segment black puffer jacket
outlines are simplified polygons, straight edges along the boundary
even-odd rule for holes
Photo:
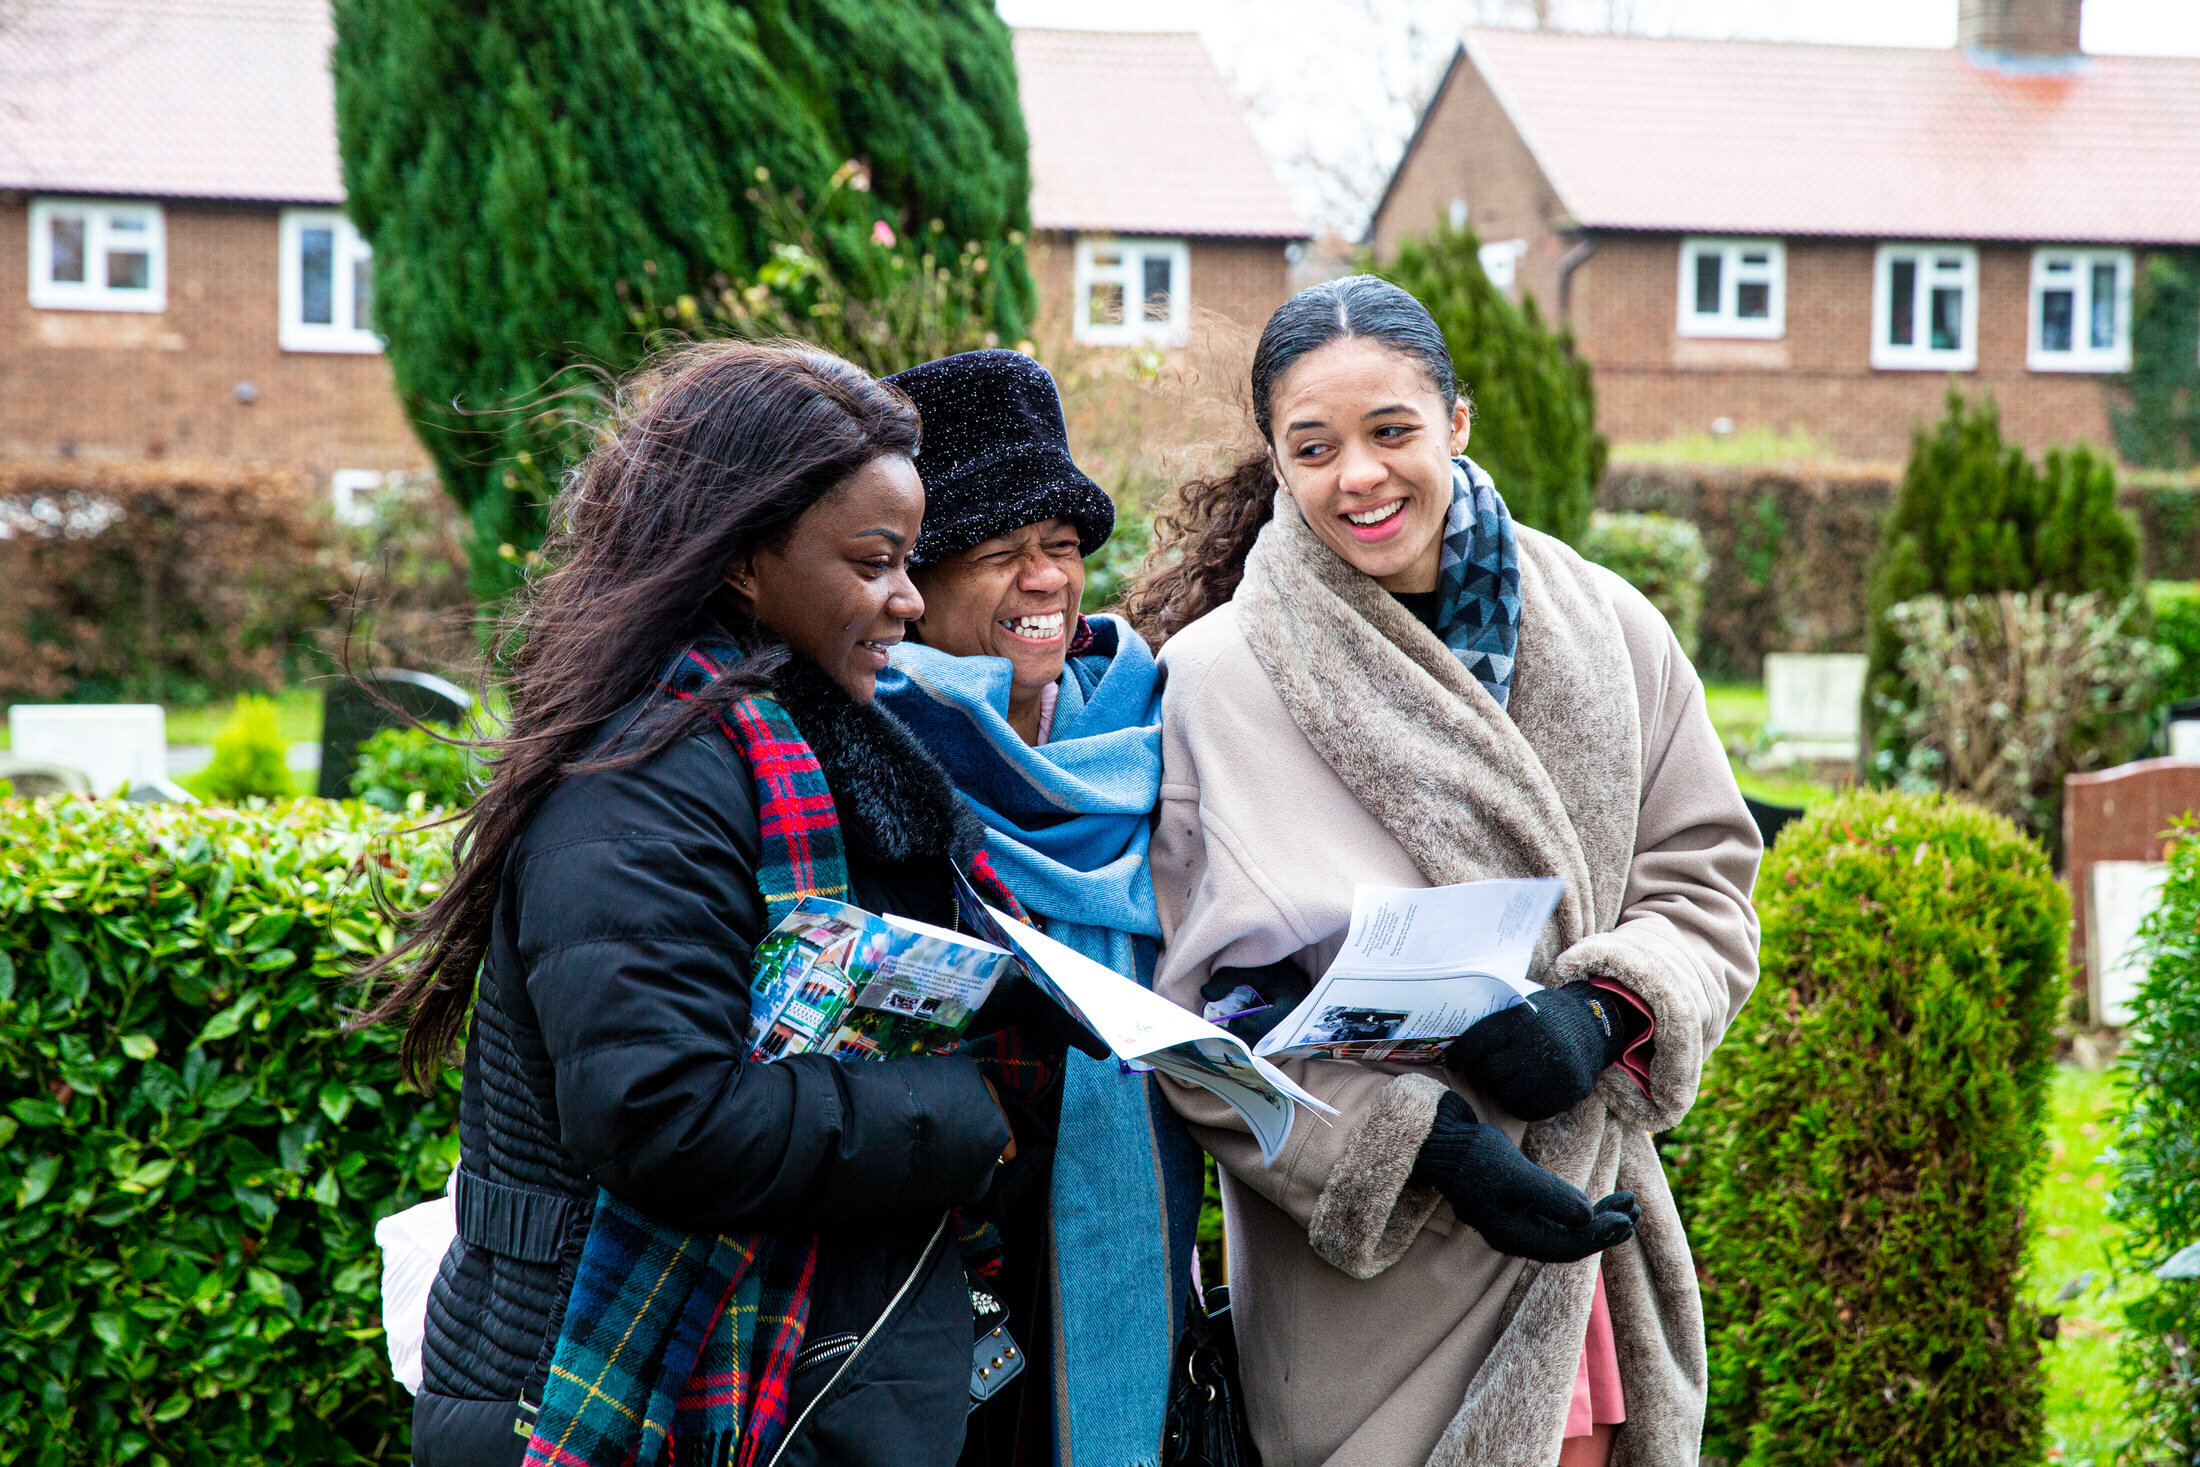
[[[819,1269],[788,1431],[773,1464],[952,1464],[963,1441],[972,1333],[970,1297],[947,1213],[985,1194],[1009,1132],[969,1059],[929,1057],[859,1065],[804,1055],[760,1066],[744,1063],[750,948],[763,935],[757,806],[752,775],[734,744],[712,727],[638,766],[574,777],[547,800],[508,860],[467,1049],[461,1107],[460,1233],[429,1296],[423,1387],[414,1410],[414,1461],[424,1467],[519,1463],[521,1399],[538,1400],[598,1185],[659,1219],[699,1229],[822,1234]],[[836,798],[856,904],[949,926],[955,921],[949,860],[965,860],[984,834],[935,765],[886,714],[854,703],[816,668],[796,663],[774,689],[816,750]]]

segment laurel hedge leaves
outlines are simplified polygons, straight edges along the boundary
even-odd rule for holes
[[[2028,1200],[2042,1165],[2053,1026],[2062,999],[2069,904],[2040,847],[1999,816],[1940,798],[1864,791],[1839,798],[1785,829],[1755,888],[1763,935],[1761,983],[1707,1066],[1702,1095],[1672,1150],[1676,1184],[1702,1278],[1711,1371],[1705,1454],[1741,1467],[1869,1461],[1877,1467],[1964,1467],[2040,1461],[2042,1418],[2037,1314],[2020,1296]]]
[[[2161,901],[2139,932],[2148,970],[2132,1002],[2133,1018],[2118,1074],[2126,1105],[2114,1146],[2117,1173],[2109,1211],[2124,1227],[2120,1259],[2130,1276],[2118,1364],[2132,1391],[2133,1461],[2190,1463],[2200,1459],[2200,1367],[2193,1350],[2200,1337],[2200,1278],[2147,1279],[2156,1267],[2200,1239],[2200,826],[2181,824],[2169,857]]]
[[[362,805],[311,800],[241,809],[59,800],[0,800],[0,1460],[63,1464],[405,1461],[409,1403],[391,1379],[377,1313],[380,1277],[373,1222],[441,1187],[456,1154],[452,1093],[399,1092],[394,1034],[342,1032],[349,965],[392,940],[371,898],[376,880],[398,904],[416,906],[448,870],[447,842]]]

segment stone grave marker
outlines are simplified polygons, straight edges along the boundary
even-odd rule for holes
[[[2063,821],[2064,855],[2073,911],[2072,961],[2075,979],[2087,995],[2087,1015],[2094,1023],[2121,1023],[2138,970],[2127,963],[2130,938],[2159,896],[2161,867],[2169,845],[2166,835],[2175,817],[2200,810],[2200,761],[2163,758],[2140,760],[2106,770],[2066,776]],[[2095,878],[2096,867],[2110,867]]]
[[[20,759],[72,767],[84,773],[95,795],[110,796],[138,782],[167,778],[165,710],[158,704],[116,705],[17,704],[8,709],[14,754]]]
[[[397,669],[376,669],[334,683],[326,693],[317,794],[325,798],[349,798],[350,779],[359,746],[379,730],[407,725],[410,720],[463,725],[474,709],[474,700],[459,687],[433,674]],[[375,694],[401,711],[394,714]]]
[[[1868,658],[1861,654],[1768,654],[1763,661],[1768,725],[1778,737],[1772,750],[1773,760],[1854,760],[1858,755],[1861,732],[1861,708]]]

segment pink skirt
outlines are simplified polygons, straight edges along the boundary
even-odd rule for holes
[[[1616,1346],[1601,1269],[1597,1275],[1584,1345],[1575,1379],[1559,1467],[1603,1467],[1609,1460],[1613,1427],[1626,1419]]]

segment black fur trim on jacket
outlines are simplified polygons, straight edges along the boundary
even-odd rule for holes
[[[955,792],[945,771],[896,718],[875,704],[859,704],[816,664],[797,658],[773,676],[772,691],[810,742],[831,789],[850,859],[896,864],[946,855],[962,868],[984,843],[983,823]]]

